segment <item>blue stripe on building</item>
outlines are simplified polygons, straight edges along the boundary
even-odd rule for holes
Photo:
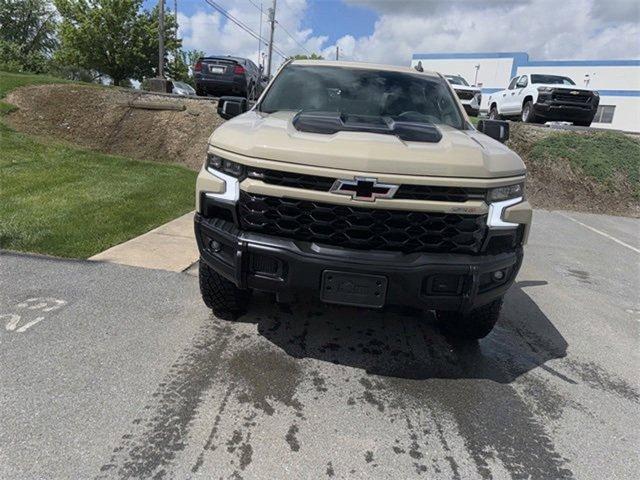
[[[415,60],[426,59],[482,59],[513,58],[510,78],[516,76],[519,67],[553,67],[586,66],[608,66],[613,67],[618,66],[622,67],[635,66],[640,66],[640,59],[598,60],[552,60],[530,61],[527,53],[523,52],[476,52],[472,53],[422,53],[414,54],[412,58]],[[629,97],[640,96],[639,92],[635,90],[604,90],[599,93],[608,96],[622,96]],[[483,92],[492,93],[500,89],[483,89]]]

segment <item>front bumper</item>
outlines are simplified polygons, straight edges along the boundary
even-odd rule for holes
[[[440,254],[426,253],[407,254],[379,251],[363,251],[292,240],[239,230],[233,223],[218,218],[208,219],[197,213],[195,219],[195,233],[202,260],[212,268],[240,288],[274,292],[282,300],[288,300],[293,293],[318,297],[320,293],[322,273],[326,270],[363,274],[382,275],[387,278],[386,304],[410,306],[418,308],[465,312],[488,303],[504,294],[513,282],[520,267],[523,253],[520,245],[511,252],[492,255]],[[502,271],[504,277],[497,282],[492,275],[495,271]]]
[[[534,105],[534,111],[537,116],[547,120],[568,121],[591,121],[595,116],[597,109],[597,105],[574,105],[551,100],[546,102],[539,102]]]

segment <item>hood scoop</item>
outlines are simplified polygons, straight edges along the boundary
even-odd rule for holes
[[[442,138],[442,132],[432,123],[405,121],[397,121],[387,116],[347,115],[336,112],[306,111],[300,111],[292,118],[292,123],[296,130],[303,132],[325,134],[333,134],[343,131],[376,133],[380,134],[393,135],[404,141],[438,143]]]

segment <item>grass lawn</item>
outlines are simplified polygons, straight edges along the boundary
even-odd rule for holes
[[[48,254],[64,257],[85,258],[147,231],[193,209],[196,173],[181,166],[138,161],[116,156],[101,154],[54,141],[37,139],[14,131],[0,121],[0,248]],[[5,74],[0,72],[0,99],[12,88],[33,83],[51,83],[57,80],[42,76]],[[9,109],[0,103],[0,114]]]
[[[10,91],[21,86],[39,84],[68,83],[71,81],[45,75],[26,74],[16,73],[0,72],[0,98],[4,97]]]

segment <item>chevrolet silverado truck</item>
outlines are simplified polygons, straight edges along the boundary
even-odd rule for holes
[[[323,302],[377,309],[390,305],[409,306],[421,311],[432,311],[447,335],[477,339],[488,335],[498,318],[503,297],[519,270],[531,221],[531,208],[524,196],[525,167],[521,159],[499,141],[508,138],[508,122],[484,120],[474,129],[449,83],[439,74],[400,67],[358,63],[296,60],[285,63],[253,107],[244,98],[222,97],[217,110],[227,121],[215,130],[209,139],[208,156],[197,178],[195,232],[200,253],[199,280],[203,301],[220,318],[235,319],[248,309],[252,291],[272,292],[277,302],[287,303],[301,297],[317,297]]]
[[[488,100],[489,119],[512,118],[518,118],[527,123],[544,123],[548,121],[567,121],[579,126],[590,126],[596,113],[599,103],[599,92],[586,87],[577,87],[569,77],[545,74],[526,74],[512,78],[507,89],[491,94]]]
[[[482,96],[481,89],[475,86],[470,86],[466,80],[461,75],[444,75],[451,85],[468,115],[477,117],[479,113]]]

